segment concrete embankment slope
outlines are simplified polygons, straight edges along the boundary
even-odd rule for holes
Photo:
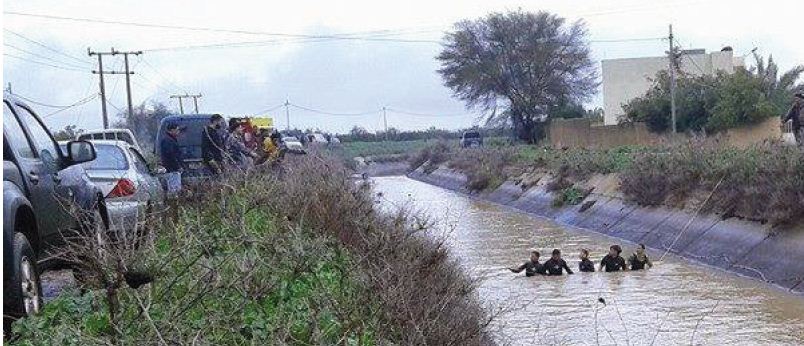
[[[695,217],[692,211],[661,207],[650,208],[637,206],[624,200],[616,191],[616,179],[609,176],[599,176],[590,180],[587,185],[594,190],[578,205],[556,208],[551,206],[553,195],[544,188],[543,178],[535,186],[525,189],[509,180],[493,191],[484,193],[471,193],[465,188],[467,177],[459,172],[444,168],[440,168],[427,175],[421,169],[408,173],[410,178],[493,202],[513,207],[532,214],[553,219],[560,223],[639,243],[663,253],[668,249],[672,253],[685,258],[769,283],[799,295],[804,295],[804,228],[800,226],[794,229],[773,229],[768,225],[734,219],[723,220],[718,215],[699,215]]]

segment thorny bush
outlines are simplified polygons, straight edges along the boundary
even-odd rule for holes
[[[484,311],[475,294],[476,282],[466,276],[439,239],[426,236],[426,225],[414,222],[409,213],[384,214],[377,211],[369,193],[348,180],[349,173],[336,159],[315,155],[287,160],[279,169],[242,173],[218,182],[209,182],[193,191],[193,197],[185,200],[175,223],[156,216],[149,227],[154,232],[140,233],[135,246],[121,246],[117,238],[84,236],[61,255],[82,266],[83,291],[66,292],[45,307],[43,313],[15,322],[16,345],[191,344],[339,344],[360,345],[385,344],[479,345],[491,343],[487,330],[494,316]]]

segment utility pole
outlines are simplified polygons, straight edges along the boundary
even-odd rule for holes
[[[386,110],[387,110],[386,106],[383,106],[382,111],[383,109],[383,115],[385,134],[385,141],[388,141],[388,130],[387,117]]]
[[[286,130],[289,131],[290,131],[290,121],[289,114],[290,116],[289,109],[289,101],[287,98],[286,101],[284,105],[285,107],[286,117],[287,125]]]
[[[178,98],[179,102],[180,110],[180,114],[184,114],[182,99],[183,99],[184,95],[170,95],[170,98]]]
[[[122,52],[116,51],[112,47],[112,55],[122,54],[124,57],[125,68],[126,80],[127,98],[128,106],[128,113],[129,117],[133,117],[133,111],[131,91],[130,80],[130,75],[134,73],[129,71],[129,60],[128,58],[130,54],[137,55],[143,54],[141,51],[126,52]]]
[[[197,99],[203,96],[200,93],[196,95],[190,95],[193,99],[195,111],[195,114],[199,114],[198,105]]]
[[[672,132],[673,134],[677,133],[676,118],[676,88],[677,84],[676,79],[677,56],[674,44],[674,37],[672,27],[672,23],[669,26],[669,49],[668,54],[669,60],[669,64],[671,107],[671,112]]]
[[[129,70],[128,59],[128,54],[133,54],[138,55],[143,52],[120,52],[111,47],[111,52],[95,52],[88,48],[87,51],[89,56],[97,55],[98,59],[98,70],[91,73],[99,75],[99,83],[101,98],[101,102],[103,122],[104,129],[108,129],[109,125],[108,120],[108,115],[106,105],[106,100],[104,78],[104,74],[126,74],[126,83],[128,99],[128,113],[130,117],[132,114],[132,106],[131,95],[130,80],[129,76],[135,73]],[[103,71],[102,59],[103,55],[116,55],[119,54],[124,54],[125,58],[125,71]]]
[[[185,93],[184,95],[180,94],[170,95],[170,98],[176,98],[179,100],[180,112],[182,114],[184,114],[183,105],[183,99],[186,98],[193,98],[195,109],[195,114],[199,114],[198,111],[198,107],[197,98],[199,98],[203,96],[200,94],[196,94],[190,95],[192,94]]]

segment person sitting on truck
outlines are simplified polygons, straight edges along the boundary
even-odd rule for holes
[[[565,260],[561,259],[561,253],[559,249],[553,249],[551,258],[543,264],[547,275],[552,275],[550,276],[558,275],[562,275],[564,270],[566,270],[567,274],[573,274],[573,272],[568,266]]]
[[[223,129],[225,122],[224,118],[219,114],[215,114],[210,117],[210,123],[203,128],[201,146],[202,155],[202,159],[204,163],[210,170],[214,174],[220,174],[222,171],[225,143],[225,137]]]
[[[243,139],[245,124],[238,119],[232,118],[229,123],[229,135],[227,139],[226,146],[228,158],[228,163],[241,169],[248,168],[253,162],[252,160],[257,158],[256,154],[248,149],[245,144]]]
[[[519,273],[523,270],[525,270],[526,276],[529,277],[534,276],[538,274],[544,274],[544,268],[539,262],[540,253],[537,251],[532,251],[531,254],[530,260],[526,262],[520,266],[516,268],[509,268],[509,270],[515,273]]]
[[[581,249],[580,252],[579,259],[580,257],[579,267],[579,271],[582,272],[594,272],[595,270],[594,263],[590,260],[589,259],[589,251],[586,249]]]
[[[280,147],[280,136],[278,132],[270,132],[267,130],[263,130],[262,133],[263,141],[262,154],[259,160],[258,158],[257,164],[261,164],[267,162],[272,163],[277,161],[281,158]]]
[[[601,271],[605,268],[605,272],[611,272],[623,270],[628,270],[625,260],[620,256],[622,249],[619,245],[612,245],[610,248],[609,253],[601,260],[599,268]]]
[[[645,269],[646,264],[650,268],[652,268],[652,263],[646,254],[645,249],[645,244],[639,244],[635,252],[630,256],[628,261],[630,266],[630,270],[640,270]]]

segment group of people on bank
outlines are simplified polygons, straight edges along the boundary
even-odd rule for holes
[[[622,248],[618,245],[612,245],[609,250],[609,253],[601,259],[597,271],[611,272],[629,270],[642,270],[654,266],[646,254],[644,244],[639,244],[632,255],[626,260],[621,256]],[[541,264],[539,251],[532,251],[530,260],[515,268],[509,268],[512,272],[517,273],[525,271],[526,276],[545,275],[563,275],[564,270],[569,274],[573,274],[573,271],[562,257],[560,249],[554,249],[549,260]],[[578,270],[581,272],[592,272],[596,271],[594,262],[589,259],[589,251],[586,249],[581,249],[579,255]]]
[[[200,133],[201,153],[201,158],[205,166],[214,176],[228,170],[242,170],[262,163],[276,161],[281,158],[282,153],[280,149],[281,136],[278,132],[254,127],[249,122],[242,119],[232,118],[228,122],[219,114],[210,116],[209,123],[205,125]],[[160,159],[167,172],[181,172],[184,168],[184,162],[178,141],[183,129],[177,122],[166,125],[166,135],[159,144]]]

